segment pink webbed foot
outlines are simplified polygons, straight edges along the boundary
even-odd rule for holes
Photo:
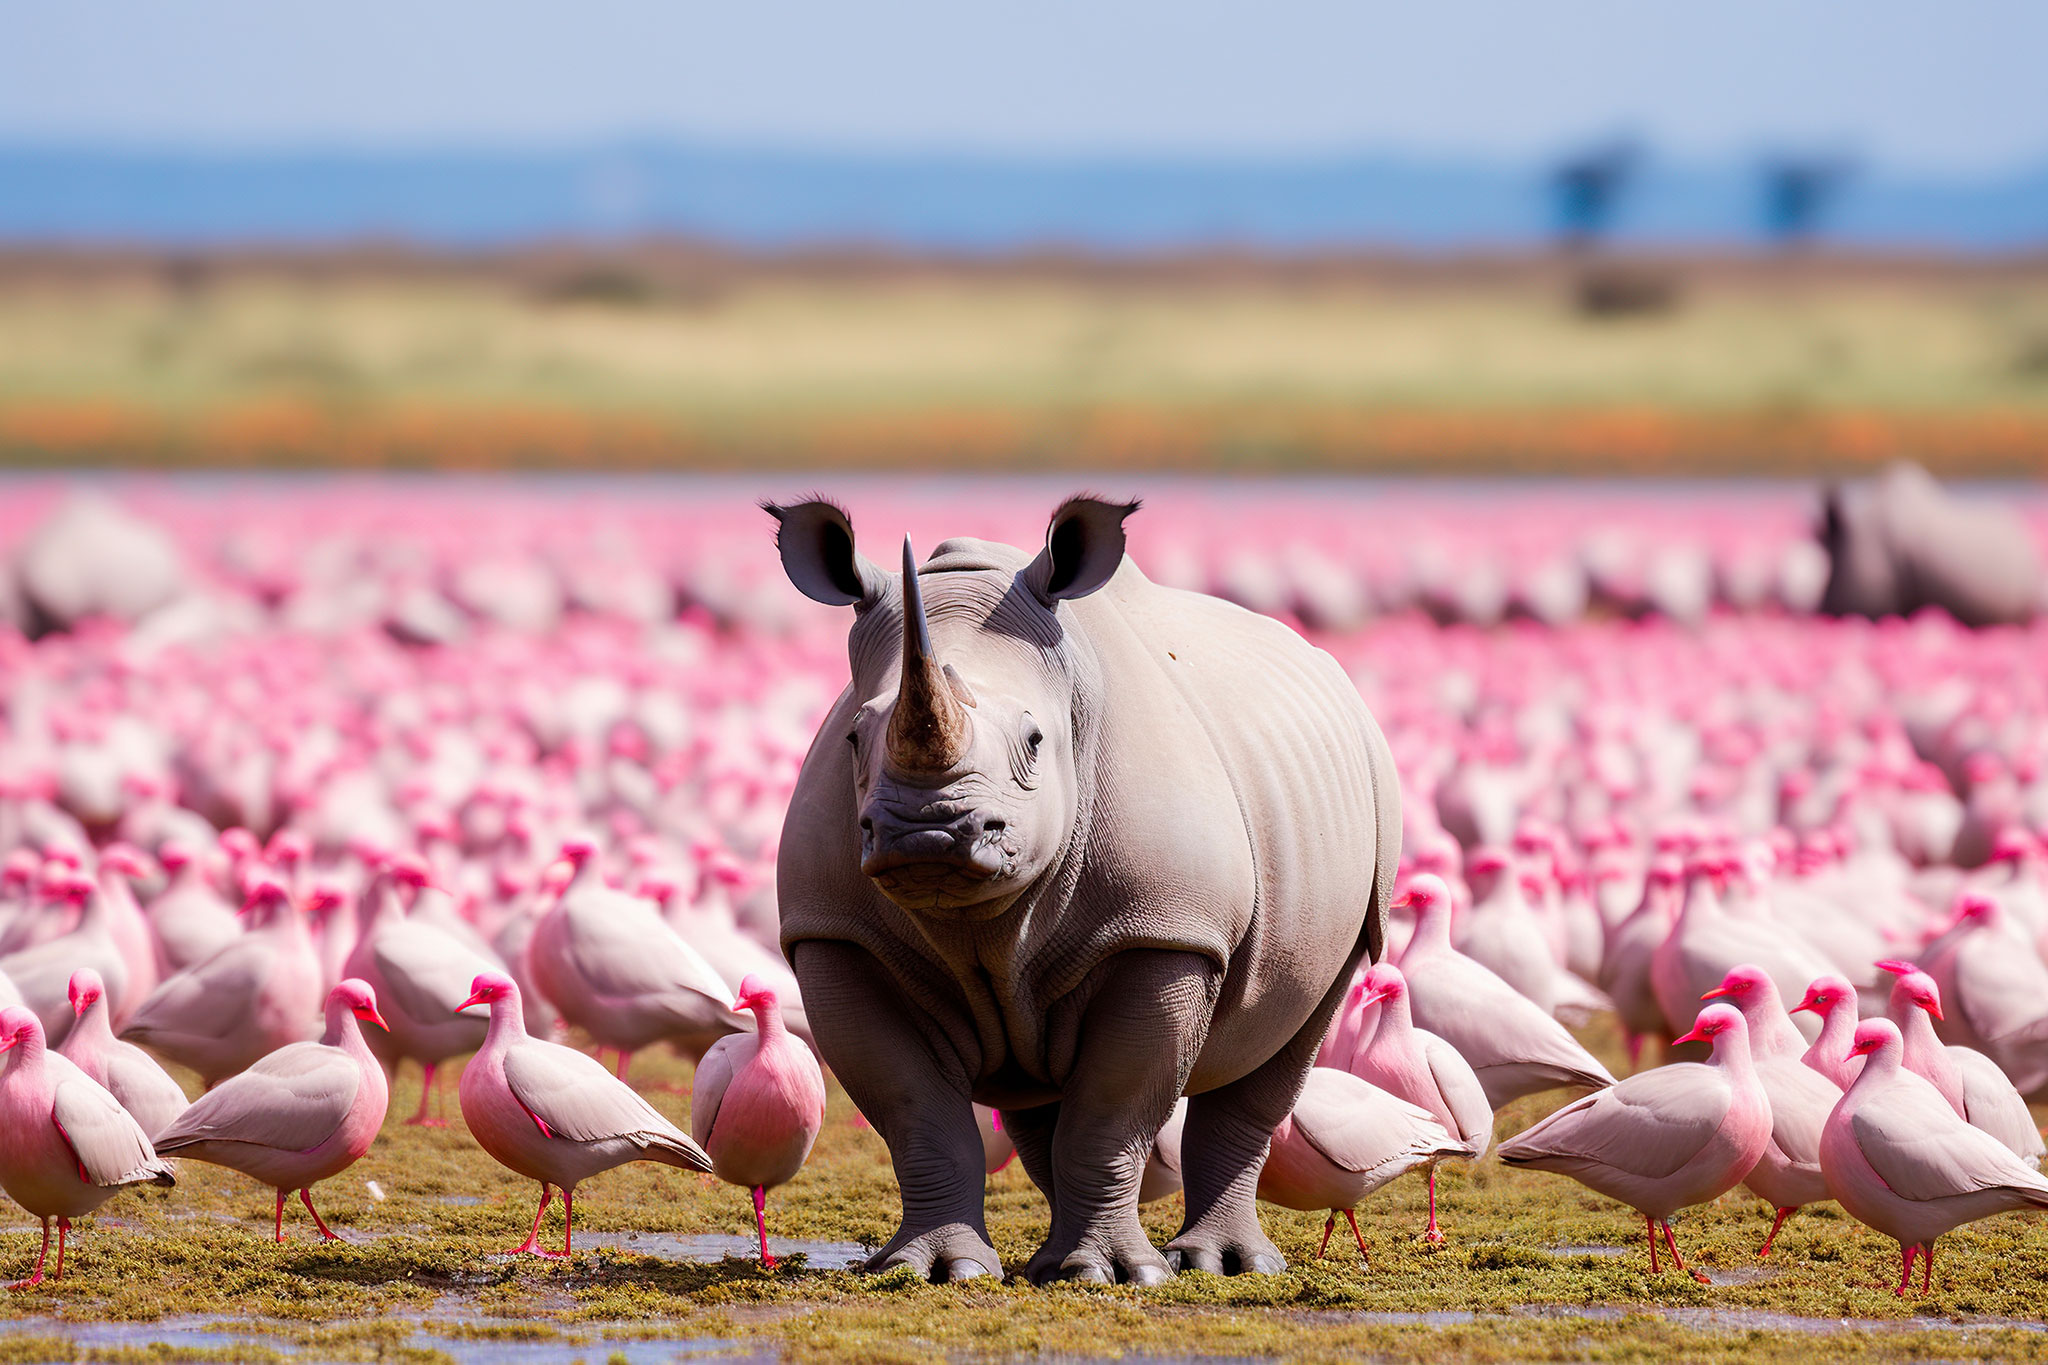
[[[554,1259],[562,1258],[568,1253],[554,1251],[540,1246],[538,1240],[539,1229],[546,1210],[553,1197],[553,1188],[543,1183],[541,1198],[529,1236],[524,1242],[506,1253],[512,1255],[532,1255]]]
[[[1894,1292],[1897,1297],[1904,1298],[1908,1293],[1912,1276],[1914,1261],[1920,1249],[1916,1246],[1901,1246],[1902,1272],[1900,1281]]]
[[[1704,1273],[1690,1268],[1686,1266],[1676,1246],[1674,1233],[1668,1221],[1663,1221],[1661,1225],[1665,1243],[1675,1267],[1682,1273],[1689,1275],[1701,1284],[1710,1284],[1712,1280]]]
[[[50,1236],[50,1222],[47,1218],[43,1222],[43,1240],[33,1273],[28,1278],[8,1283],[7,1288],[15,1290],[30,1288],[44,1282],[44,1267],[48,1256]]]
[[[302,1202],[313,1219],[319,1232],[324,1239],[330,1241],[344,1241],[325,1224],[312,1203],[309,1189],[300,1189],[299,1194]]]

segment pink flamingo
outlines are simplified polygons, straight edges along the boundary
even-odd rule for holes
[[[1933,1084],[1905,1068],[1903,1036],[1889,1019],[1863,1021],[1854,1034],[1853,1055],[1862,1058],[1862,1070],[1829,1117],[1822,1136],[1821,1163],[1830,1188],[1845,1211],[1899,1243],[1903,1271],[1895,1294],[1906,1296],[1916,1256],[1924,1256],[1922,1291],[1930,1289],[1934,1241],[1958,1225],[2012,1209],[2048,1206],[2048,1182],[1993,1137],[1963,1121]]]
[[[530,1236],[512,1254],[569,1255],[572,1245],[574,1187],[585,1178],[630,1161],[644,1159],[705,1173],[714,1169],[711,1156],[597,1061],[570,1048],[527,1036],[518,988],[507,974],[479,973],[462,1008],[481,1003],[490,1005],[490,1023],[483,1046],[465,1066],[457,1092],[465,1122],[483,1149],[501,1164],[540,1183],[541,1197]],[[555,1188],[561,1189],[566,1214],[563,1252],[549,1253],[538,1246],[539,1224]]]
[[[70,1002],[78,1020],[58,1051],[96,1082],[105,1087],[154,1140],[189,1104],[182,1089],[143,1049],[115,1038],[109,1024],[103,984],[93,968],[80,968],[70,981]]]
[[[1801,1001],[1790,1009],[1789,1013],[1814,1012],[1822,1021],[1821,1031],[1802,1056],[1802,1063],[1845,1091],[1852,1082],[1861,1066],[1850,1050],[1859,1016],[1858,993],[1844,977],[1827,975],[1816,979],[1810,984]]]
[[[358,979],[345,979],[327,993],[324,1034],[319,1041],[294,1043],[269,1054],[195,1101],[159,1138],[160,1151],[232,1168],[276,1189],[274,1236],[283,1242],[282,1219],[288,1193],[296,1190],[324,1240],[341,1240],[324,1223],[310,1199],[310,1186],[349,1168],[369,1150],[385,1118],[389,1094],[385,1074],[364,1040],[358,1020],[384,1028],[373,989]]]
[[[137,1009],[121,1034],[199,1072],[209,1087],[249,1067],[265,1055],[313,1035],[313,1004],[321,999],[321,969],[302,913],[280,885],[266,880],[255,886],[244,912],[265,921],[194,966],[165,980]]]
[[[23,1007],[0,1008],[0,1053],[12,1053],[0,1075],[0,1188],[43,1223],[43,1241],[33,1274],[13,1287],[28,1287],[42,1282],[53,1218],[58,1232],[56,1278],[62,1278],[65,1239],[72,1219],[95,1210],[121,1188],[148,1183],[171,1187],[176,1182],[172,1167],[158,1156],[141,1127],[111,1095],[68,1060],[47,1050],[41,1024],[33,1012]]]
[[[1413,1018],[1418,1025],[1442,1037],[1470,1063],[1485,1092],[1488,1103],[1497,1108],[1517,1097],[1561,1086],[1610,1086],[1615,1078],[1561,1024],[1485,966],[1454,948],[1450,941],[1451,894],[1446,882],[1433,874],[1421,874],[1397,903],[1412,905],[1416,913],[1415,931],[1399,963],[1408,984]]]
[[[1706,1284],[1704,1273],[1687,1270],[1668,1220],[1678,1209],[1715,1199],[1747,1178],[1771,1140],[1772,1122],[1768,1098],[1751,1061],[1747,1026],[1739,1010],[1717,1002],[1700,1011],[1694,1028],[1673,1042],[1709,1041],[1712,1049],[1707,1063],[1677,1063],[1634,1074],[1611,1087],[1574,1101],[1497,1148],[1504,1164],[1559,1172],[1636,1209],[1644,1217],[1653,1273],[1657,1272],[1657,1237],[1660,1230],[1676,1269]]]
[[[1993,1060],[1970,1048],[1942,1044],[1930,1021],[1942,1018],[1940,994],[1931,977],[1901,961],[1885,961],[1876,965],[1897,974],[1887,1013],[1902,1035],[1905,1067],[1929,1080],[1963,1119],[1994,1137],[2037,1170],[2048,1150],[2023,1098]]]
[[[1381,963],[1373,965],[1362,978],[1364,1015],[1354,1050],[1344,1069],[1429,1113],[1462,1144],[1461,1159],[1478,1161],[1491,1143],[1494,1114],[1475,1071],[1445,1040],[1412,1024],[1406,980],[1393,964]],[[1428,1220],[1423,1239],[1433,1243],[1445,1240],[1437,1220],[1436,1159],[1427,1164]]]
[[[1803,1062],[1805,1040],[1793,1024],[1768,973],[1753,964],[1739,964],[1705,998],[1725,998],[1742,1012],[1749,1031],[1751,1058],[1770,1105],[1771,1140],[1743,1184],[1775,1208],[1775,1219],[1757,1255],[1768,1256],[1785,1221],[1802,1206],[1830,1198],[1819,1164],[1819,1137],[1827,1116],[1842,1096],[1842,1088]]]
[[[1339,1211],[1345,1215],[1363,1258],[1367,1251],[1353,1213],[1357,1204],[1372,1192],[1418,1166],[1463,1152],[1465,1148],[1426,1111],[1343,1070],[1313,1067],[1293,1111],[1276,1129],[1258,1181],[1257,1197],[1290,1209],[1329,1211],[1317,1259],[1325,1253]]]
[[[775,991],[757,975],[747,975],[732,1009],[753,1011],[757,1022],[756,1032],[723,1036],[710,1047],[695,1073],[691,1101],[692,1136],[711,1157],[713,1173],[728,1182],[751,1190],[762,1265],[773,1268],[775,1260],[768,1250],[765,1222],[766,1191],[792,1178],[803,1167],[823,1123],[826,1090],[819,1064],[809,1048],[784,1027]]]

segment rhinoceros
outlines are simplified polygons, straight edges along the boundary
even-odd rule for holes
[[[2043,606],[2044,570],[2040,550],[2029,527],[2012,509],[1987,500],[1963,500],[1950,495],[1922,467],[1901,462],[1868,479],[1832,486],[1825,494],[1818,536],[1830,559],[1830,573],[1820,609],[1830,614],[1880,617],[1939,606],[1970,626],[2026,622]]]
[[[868,1267],[907,1265],[937,1280],[1003,1273],[983,1218],[984,1152],[972,1104],[993,1105],[1051,1211],[1050,1235],[1022,1272],[1029,1280],[1161,1281],[1175,1269],[1278,1272],[1286,1262],[1258,1224],[1253,1192],[1273,1129],[1290,1112],[1353,967],[1382,944],[1401,831],[1397,776],[1384,737],[1341,667],[1284,625],[1218,599],[1153,584],[1125,554],[1124,520],[1138,506],[1077,497],[1058,508],[1039,554],[976,539],[948,539],[920,566],[906,537],[900,575],[883,571],[858,552],[850,519],[830,502],[769,505],[786,574],[810,598],[855,609],[848,645],[851,680],[812,741],[788,810],[777,866],[782,936],[825,1059],[889,1146],[901,1193],[903,1222]],[[1185,1225],[1160,1254],[1139,1225],[1136,1197],[1151,1141],[1185,1093]]]

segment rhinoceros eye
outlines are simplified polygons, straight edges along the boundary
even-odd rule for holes
[[[1019,785],[1028,791],[1036,786],[1035,766],[1045,739],[1043,732],[1030,715],[1025,712],[1021,720],[1012,754],[1014,775]]]

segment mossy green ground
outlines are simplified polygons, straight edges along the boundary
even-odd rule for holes
[[[444,1358],[409,1345],[416,1332],[447,1339],[528,1336],[589,1343],[593,1361],[620,1335],[743,1343],[807,1360],[1149,1355],[1487,1360],[1771,1359],[1797,1350],[1811,1359],[2048,1359],[2048,1334],[2017,1327],[2048,1309],[2048,1222],[2017,1214],[1963,1229],[1942,1241],[1932,1295],[1896,1300],[1896,1248],[1828,1207],[1795,1217],[1764,1268],[1753,1254],[1769,1221],[1760,1203],[1739,1192],[1688,1214],[1677,1228],[1686,1256],[1727,1282],[1703,1287],[1669,1272],[1651,1277],[1634,1214],[1561,1177],[1484,1165],[1445,1172],[1440,1184],[1445,1244],[1420,1243],[1425,1194],[1419,1177],[1396,1182],[1360,1210],[1372,1260],[1364,1266],[1340,1228],[1326,1260],[1314,1259],[1322,1217],[1265,1207],[1266,1226],[1294,1265],[1283,1277],[1187,1276],[1157,1289],[925,1285],[910,1276],[812,1270],[794,1256],[770,1273],[746,1258],[701,1265],[582,1242],[570,1262],[496,1256],[525,1236],[536,1190],[483,1156],[454,1112],[446,1129],[401,1125],[418,1095],[416,1071],[402,1071],[383,1138],[359,1166],[317,1190],[323,1214],[349,1241],[323,1245],[294,1203],[284,1247],[270,1241],[271,1194],[232,1172],[186,1161],[176,1190],[124,1193],[79,1226],[64,1281],[0,1297],[18,1332],[0,1335],[0,1360],[204,1358],[193,1351],[88,1351],[63,1342],[67,1324],[208,1316],[255,1323],[287,1350],[316,1347],[320,1359]],[[825,1130],[808,1168],[770,1201],[775,1236],[879,1245],[896,1226],[897,1198],[883,1145],[835,1088]],[[645,1162],[595,1178],[578,1193],[578,1233],[747,1234],[751,1211],[743,1191]],[[1024,1263],[1046,1230],[1046,1207],[1015,1164],[989,1180],[989,1229],[1007,1264]],[[658,1107],[683,1122],[687,1098],[653,1086],[686,1081],[687,1066],[651,1052],[636,1061],[635,1078]],[[0,1233],[0,1271],[25,1271],[35,1253],[36,1233]],[[1144,1211],[1156,1242],[1166,1241],[1181,1218],[1177,1197]],[[1542,1095],[1502,1113],[1502,1133],[1523,1127],[1560,1098]],[[1612,1039],[1597,1032],[1590,1039],[1612,1058]],[[547,1224],[559,1246],[559,1205]]]

